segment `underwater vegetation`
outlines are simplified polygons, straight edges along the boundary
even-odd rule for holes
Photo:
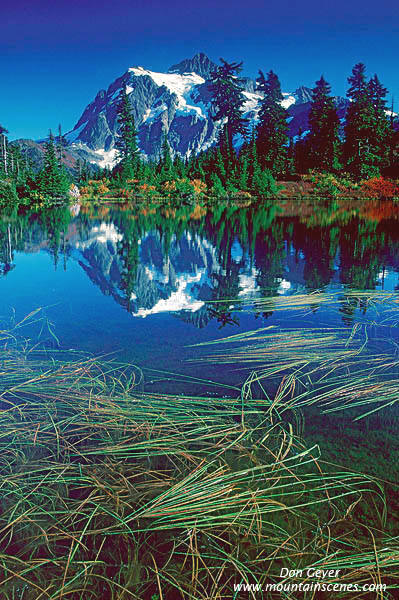
[[[335,327],[295,331],[270,327],[213,341],[210,356],[199,356],[206,372],[207,361],[233,362],[243,369],[243,386],[229,397],[189,396],[143,392],[141,371],[129,365],[39,348],[22,335],[28,321],[41,318],[37,312],[0,333],[0,594],[5,600],[86,599],[94,598],[171,600],[184,599],[273,598],[275,593],[265,590],[268,583],[316,581],[306,574],[308,568],[340,570],[336,583],[386,585],[383,598],[395,598],[399,575],[398,523],[393,514],[398,483],[366,470],[356,463],[349,468],[325,459],[322,444],[306,441],[307,410],[318,416],[320,428],[341,412],[361,422],[394,405],[397,399],[395,339],[397,301],[394,294],[351,292],[346,300],[358,309],[366,304],[370,311],[360,312],[351,331]],[[309,296],[274,299],[274,310],[309,312]],[[240,584],[259,585],[264,591],[240,590]],[[311,296],[310,303],[327,301],[322,293]],[[279,577],[291,570],[298,570],[298,577]],[[336,591],[336,598],[347,598],[347,590]],[[371,597],[359,587],[357,598]],[[283,590],[278,597],[296,597]],[[314,592],[303,592],[304,598],[314,598]],[[258,300],[266,306],[272,299]]]

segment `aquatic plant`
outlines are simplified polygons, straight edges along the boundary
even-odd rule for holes
[[[346,583],[385,582],[394,594],[399,574],[399,547],[396,538],[384,534],[386,507],[382,486],[375,478],[346,469],[325,469],[317,446],[307,446],[301,437],[297,410],[281,410],[283,403],[264,394],[254,395],[254,378],[248,378],[240,391],[227,398],[144,393],[140,372],[130,366],[77,357],[67,360],[60,351],[48,356],[20,336],[27,320],[2,333],[0,411],[0,594],[5,600],[110,598],[119,600],[151,598],[174,599],[272,598],[269,592],[238,592],[239,584],[281,583],[280,570],[310,567],[345,569],[344,579]],[[337,598],[345,598],[345,592],[337,592]]]

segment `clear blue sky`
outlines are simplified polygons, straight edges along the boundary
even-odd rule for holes
[[[377,74],[396,99],[396,108],[399,109],[399,2],[392,0],[335,0],[273,0],[264,2],[253,0],[236,1],[193,0],[109,0],[103,3],[90,0],[19,1],[1,0],[0,19],[0,123],[9,129],[11,140],[20,137],[41,138],[61,123],[65,132],[73,127],[84,109],[100,89],[105,88],[131,65],[141,65],[154,70],[165,70],[172,64],[202,51],[215,61],[221,56],[227,60],[244,60],[244,75],[255,76],[259,68],[266,71],[271,68],[279,75],[284,91],[293,91],[301,84],[311,86],[322,73],[332,85],[334,94],[344,95],[347,88],[346,79],[355,63],[361,61],[366,64],[369,75]]]

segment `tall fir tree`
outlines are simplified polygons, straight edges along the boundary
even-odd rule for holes
[[[181,157],[179,153],[176,153],[173,163],[174,171],[176,176],[180,178],[184,178],[186,175],[186,171],[184,162]]]
[[[64,136],[62,133],[62,129],[61,124],[59,124],[58,129],[58,135],[56,139],[56,147],[58,158],[59,165],[61,168],[63,161],[65,157],[65,153],[66,141]]]
[[[175,172],[169,144],[166,132],[165,131],[161,148],[160,158],[158,163],[157,170],[159,174],[161,182],[169,181],[175,178]]]
[[[39,190],[48,200],[58,200],[66,197],[70,184],[70,180],[64,168],[60,167],[54,137],[50,129],[48,140],[45,145],[44,165],[38,174],[36,182]]]
[[[210,77],[211,82],[209,86],[212,95],[211,102],[216,111],[213,119],[223,123],[219,139],[219,146],[222,152],[224,160],[231,160],[234,156],[233,140],[236,135],[240,134],[245,137],[248,131],[248,120],[243,117],[242,110],[243,105],[246,99],[243,93],[243,80],[237,76],[242,71],[242,63],[229,63],[222,58],[220,58],[221,65],[211,72]]]
[[[381,168],[388,166],[390,159],[390,151],[392,131],[392,120],[390,121],[387,113],[386,98],[388,91],[381,83],[376,73],[370,80],[368,84],[369,95],[374,111],[374,115],[375,121],[373,129],[371,133],[371,141],[374,153],[378,158],[378,166]]]
[[[307,137],[308,141],[309,157],[309,164],[311,168],[321,171],[337,171],[340,167],[339,161],[340,143],[339,132],[340,122],[333,99],[330,95],[332,89],[322,75],[312,91],[312,100],[309,115],[309,128],[310,132]]]
[[[288,114],[286,110],[282,105],[283,97],[281,90],[281,85],[277,76],[272,70],[268,72],[267,79],[260,69],[257,81],[257,91],[262,93],[261,107],[259,113],[259,121],[257,127],[257,152],[260,164],[263,169],[268,169],[274,174],[280,174],[284,172],[287,160],[288,128],[287,120]]]
[[[115,144],[120,160],[119,167],[119,171],[123,180],[135,178],[139,169],[140,160],[137,139],[137,132],[133,113],[126,87],[123,87],[121,90],[117,107],[117,117],[119,125],[119,136]]]
[[[8,131],[5,127],[0,124],[0,171],[4,176],[8,175],[8,140],[6,136]]]
[[[379,169],[378,165],[380,161],[378,156],[375,152],[376,149],[373,140],[374,130],[376,126],[376,113],[373,104],[371,89],[366,79],[366,68],[363,63],[359,63],[354,66],[351,76],[347,79],[350,86],[348,90],[347,95],[350,100],[350,104],[348,108],[346,118],[344,152],[344,161],[349,172],[355,177],[359,179],[379,174]]]

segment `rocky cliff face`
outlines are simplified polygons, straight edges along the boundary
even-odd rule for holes
[[[168,73],[177,73],[181,74],[194,72],[206,80],[210,78],[211,72],[216,69],[217,65],[212,61],[203,53],[197,53],[194,57],[190,59],[186,59],[175,65],[173,65],[168,69]]]
[[[87,146],[69,145],[64,151],[62,162],[67,171],[74,175],[78,174],[78,161],[84,160],[92,164],[93,171],[98,170],[98,154]],[[30,139],[19,139],[10,142],[10,146],[18,146],[24,158],[28,161],[35,173],[42,169],[44,165],[45,145],[44,141],[34,141]]]
[[[71,152],[81,154],[84,158],[101,166],[113,166],[117,159],[115,147],[115,141],[118,135],[117,107],[119,91],[126,87],[132,107],[137,127],[140,150],[149,159],[158,159],[164,134],[166,133],[173,154],[179,153],[183,158],[204,150],[216,143],[220,125],[212,120],[213,112],[208,85],[210,73],[216,66],[205,54],[200,53],[191,58],[171,66],[166,73],[153,72],[141,66],[132,67],[110,85],[107,90],[101,90],[85,110],[73,129],[66,136]],[[311,89],[302,86],[293,93],[285,93],[283,104],[288,110],[291,117],[290,135],[296,136],[299,130],[306,131]],[[261,96],[255,90],[255,81],[245,77],[243,88],[247,100],[244,106],[244,115],[256,124]],[[237,144],[243,143],[238,139]]]
[[[118,134],[117,107],[119,93],[123,87],[127,90],[138,130],[139,145],[143,155],[156,160],[160,152],[163,136],[166,131],[172,151],[185,157],[205,149],[216,141],[217,127],[211,117],[210,96],[206,80],[215,65],[204,55],[199,54],[194,57],[170,68],[167,73],[158,73],[147,70],[140,66],[130,68],[123,76],[117,79],[105,90],[101,90],[93,101],[87,106],[75,127],[66,137],[71,149],[87,153],[86,157],[102,166],[110,166],[116,161],[115,141]]]

